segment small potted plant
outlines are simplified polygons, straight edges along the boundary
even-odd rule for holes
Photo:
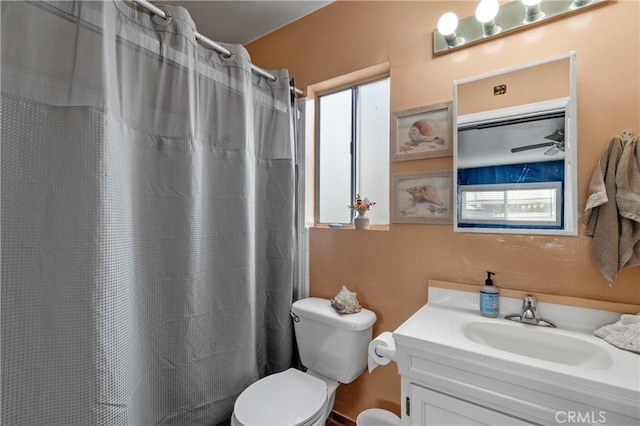
[[[355,211],[357,215],[354,219],[354,225],[356,229],[369,229],[369,218],[366,217],[366,212],[370,210],[376,203],[371,201],[367,198],[362,199],[358,193],[355,200],[348,207]]]

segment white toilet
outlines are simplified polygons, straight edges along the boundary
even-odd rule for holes
[[[252,384],[236,400],[230,426],[276,425],[281,426],[319,426],[324,424],[333,406],[336,390],[340,383],[349,383],[356,379],[364,370],[367,364],[367,349],[372,337],[372,327],[376,320],[376,314],[365,309],[353,314],[339,314],[332,308],[329,300],[318,298],[307,298],[295,302],[291,309],[298,348],[302,364],[307,368],[306,372],[291,368],[283,372],[268,376]]]

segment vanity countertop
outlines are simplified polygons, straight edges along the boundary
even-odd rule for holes
[[[593,335],[592,331],[602,325],[615,322],[621,317],[619,313],[550,304],[539,303],[542,316],[556,323],[558,327],[554,329],[518,323],[504,319],[504,313],[518,313],[521,301],[516,299],[500,298],[501,310],[499,318],[487,318],[480,315],[477,308],[478,294],[453,290],[429,288],[429,302],[393,332],[396,345],[412,347],[440,356],[464,361],[465,368],[490,369],[497,372],[512,372],[525,378],[524,385],[541,383],[560,392],[564,389],[577,389],[586,394],[595,395],[627,404],[638,404],[640,400],[640,355],[620,349]],[[517,348],[531,344],[535,352],[535,340],[545,344],[554,340],[569,353],[577,346],[584,346],[587,357],[589,351],[596,353],[595,361],[583,362],[570,356],[560,363],[499,349],[473,341],[465,331],[470,323],[475,327],[510,331],[512,337],[506,339],[534,339],[515,344]]]

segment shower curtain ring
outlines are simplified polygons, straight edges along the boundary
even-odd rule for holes
[[[166,7],[156,6],[160,9],[165,13],[166,17],[163,17],[159,15],[155,14],[153,14],[151,18],[154,23],[158,25],[167,25],[171,22],[172,18],[171,14],[169,12]]]

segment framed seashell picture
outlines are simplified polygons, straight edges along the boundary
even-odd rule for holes
[[[453,174],[451,169],[423,172],[399,173],[393,174],[392,223],[448,224],[453,223]]]
[[[452,109],[452,102],[444,102],[436,104],[392,113],[391,134],[391,158],[393,162],[438,157],[453,156]]]

